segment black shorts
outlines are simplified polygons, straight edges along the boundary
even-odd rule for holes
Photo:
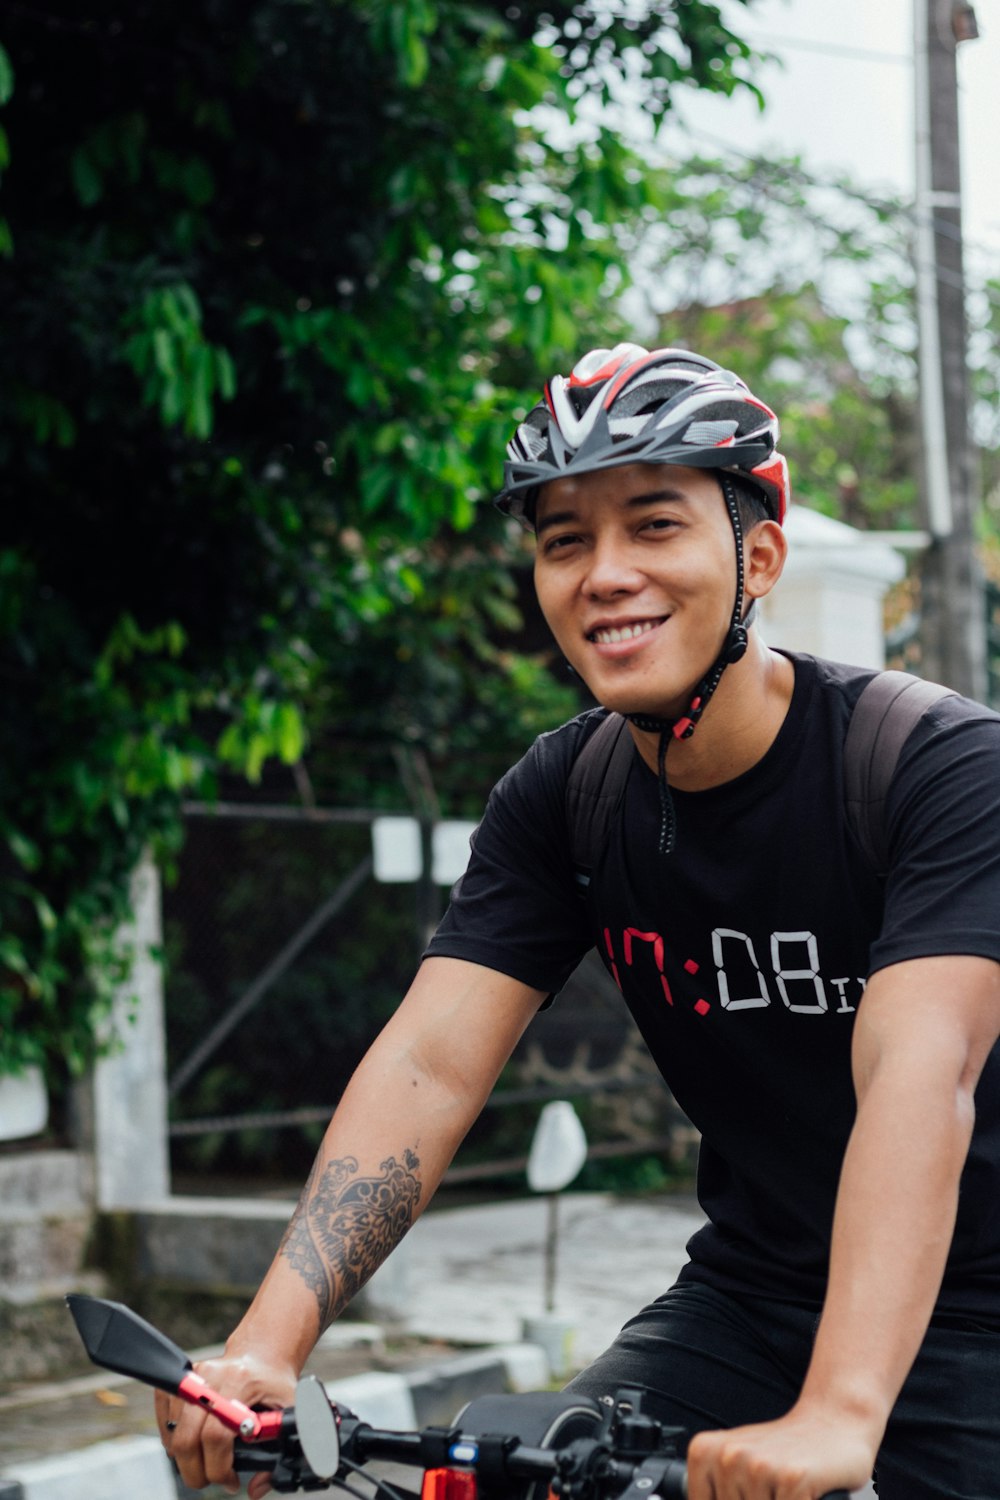
[[[688,1280],[671,1289],[627,1323],[612,1346],[570,1384],[570,1389],[596,1397],[613,1394],[620,1385],[640,1386],[648,1393],[643,1410],[666,1424],[683,1427],[688,1434],[775,1419],[788,1411],[798,1396],[810,1357],[819,1314],[814,1310],[761,1298],[737,1297]],[[996,1500],[1000,1493],[1000,1333],[957,1318],[946,1327],[931,1327],[893,1411],[877,1460],[878,1500]]]

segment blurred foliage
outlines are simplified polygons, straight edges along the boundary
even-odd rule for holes
[[[657,326],[656,340],[701,349],[738,371],[779,413],[795,498],[860,528],[910,528],[922,525],[918,500],[917,338],[912,257],[913,211],[903,200],[871,196],[846,179],[817,180],[797,158],[744,158],[734,161],[692,156],[670,173],[664,212],[641,211],[620,233],[646,304],[632,304],[634,316]],[[986,535],[1000,532],[1000,286],[974,269],[967,270],[972,433],[980,448]]]
[[[625,283],[611,226],[632,214],[661,211],[663,187],[601,122],[600,109],[624,91],[658,123],[677,84],[729,92],[749,84],[752,55],[708,0],[678,0],[675,5],[491,4],[476,0],[144,0],[42,1],[5,9],[0,36],[0,284],[7,335],[0,350],[0,446],[5,524],[0,570],[3,685],[0,899],[0,1073],[39,1060],[53,1073],[82,1067],[94,1050],[95,1022],[126,963],[114,934],[128,910],[128,875],[144,847],[169,858],[178,846],[182,798],[211,796],[225,775],[256,779],[339,731],[451,742],[451,759],[481,734],[499,755],[566,707],[538,665],[496,645],[519,619],[500,520],[475,511],[494,483],[510,415],[536,377],[615,324],[610,302]],[[323,794],[337,801],[373,796],[356,743],[318,766]]]

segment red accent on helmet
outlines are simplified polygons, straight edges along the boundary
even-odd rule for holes
[[[633,360],[620,369],[617,378],[610,383],[602,402],[603,406],[606,411],[610,410],[615,400],[626,384],[650,364],[659,362],[662,352],[658,350],[650,353],[643,359]]]
[[[750,479],[756,478],[765,483],[776,496],[776,520],[783,525],[787,511],[789,488],[789,479],[787,462],[783,455],[776,452],[766,463],[751,470]]]
[[[594,373],[586,377],[578,376],[575,369],[568,378],[566,386],[585,388],[609,379],[619,370],[627,359],[628,355],[621,355],[616,359],[610,360]],[[625,365],[630,369],[632,365]]]

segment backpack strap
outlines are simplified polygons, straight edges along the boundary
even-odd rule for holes
[[[877,673],[863,689],[852,713],[844,745],[844,791],[848,822],[868,863],[881,876],[888,870],[885,802],[902,748],[914,728],[932,704],[953,693],[952,689],[897,671]],[[582,893],[589,887],[592,870],[606,842],[622,800],[634,757],[634,744],[624,717],[610,712],[585,745],[571,768],[566,787],[566,813],[575,878]]]
[[[583,894],[589,885],[591,872],[608,838],[612,824],[623,797],[634,756],[634,743],[623,715],[610,712],[587,742],[573,764],[566,784],[566,810],[571,852],[577,883]]]
[[[889,865],[885,804],[898,759],[909,735],[931,705],[954,690],[900,671],[884,671],[876,675],[864,688],[852,712],[844,747],[844,790],[848,822],[870,866],[883,877]]]

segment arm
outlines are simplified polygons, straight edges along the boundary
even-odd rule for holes
[[[1000,1033],[1000,965],[986,959],[944,957],[908,961],[878,972],[870,982],[855,1026],[853,1068],[858,1110],[843,1165],[834,1224],[828,1291],[810,1365],[798,1403],[781,1421],[697,1437],[691,1445],[690,1500],[729,1500],[729,1496],[818,1495],[836,1487],[857,1488],[869,1477],[890,1411],[923,1340],[939,1290],[954,1229],[959,1183],[973,1130],[975,1087],[987,1055]],[[813,1488],[791,1488],[805,1479]]]
[[[456,959],[432,958],[424,962],[404,1001],[358,1067],[329,1126],[312,1171],[278,1251],[250,1308],[228,1341],[223,1359],[199,1367],[212,1385],[251,1404],[284,1405],[290,1401],[295,1381],[319,1336],[399,1242],[430,1199],[466,1132],[479,1113],[503,1065],[542,1000],[541,993],[499,973]],[[220,1426],[174,1401],[168,1414],[179,1426],[165,1440],[187,1484],[197,1488],[211,1481],[232,1484],[231,1440]],[[167,1398],[157,1397],[161,1428],[167,1417]],[[255,1478],[250,1493],[260,1495],[264,1486]]]

